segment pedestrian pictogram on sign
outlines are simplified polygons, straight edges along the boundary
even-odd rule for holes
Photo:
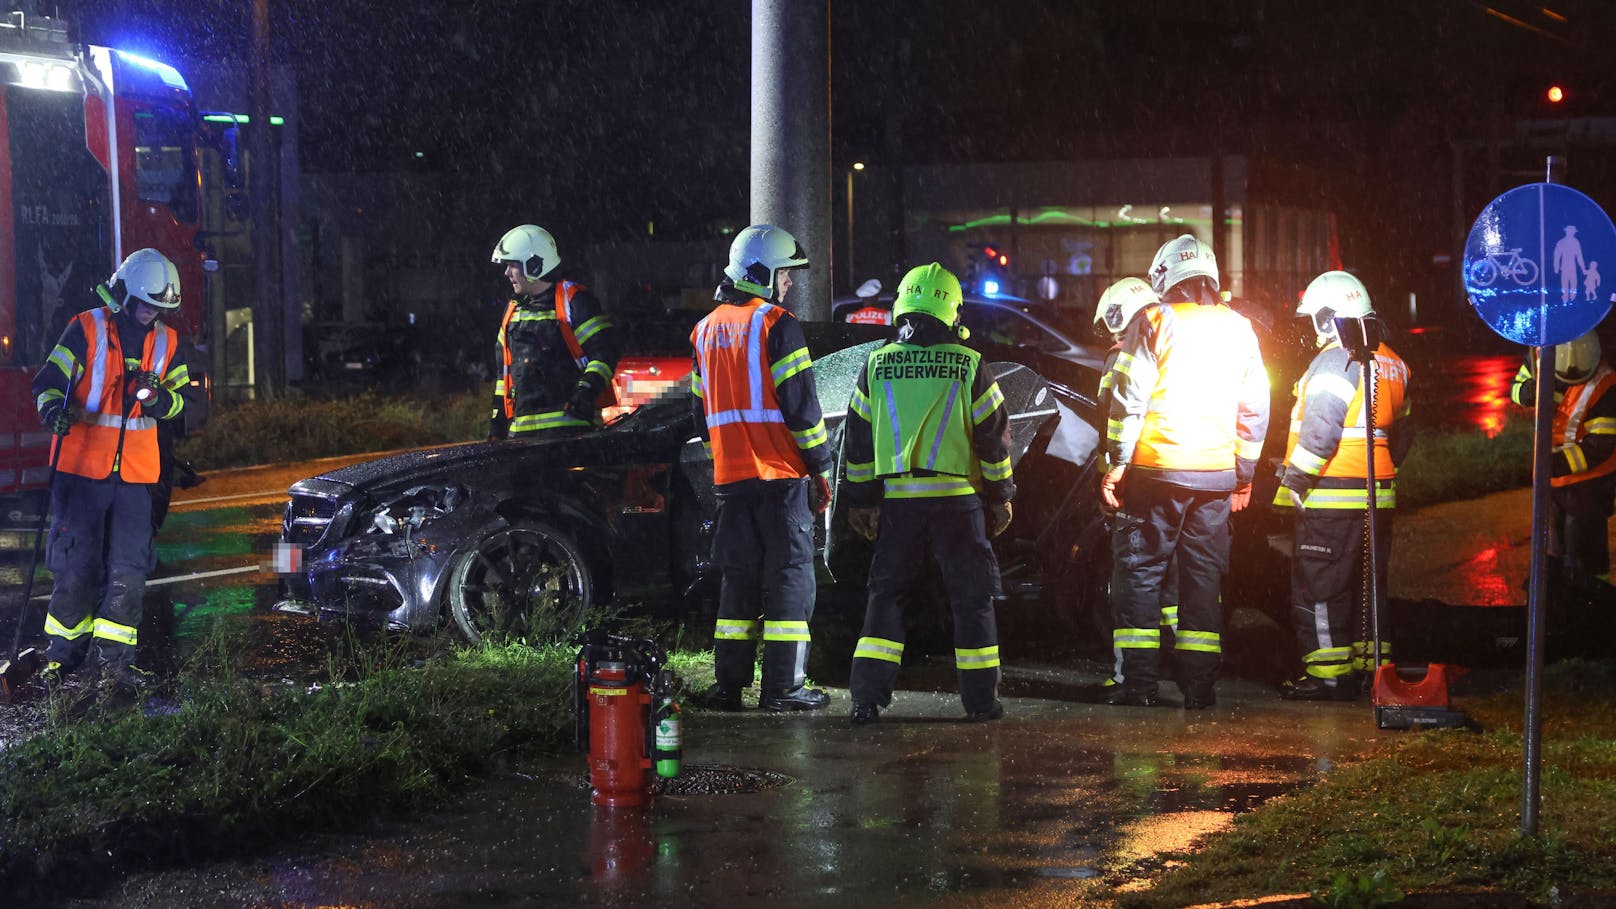
[[[1616,261],[1616,228],[1607,214],[1588,196],[1560,184],[1536,183],[1511,189],[1491,201],[1474,223],[1466,244],[1463,271],[1468,299],[1484,322],[1502,337],[1527,346],[1548,346],[1566,343],[1597,326],[1611,308],[1612,293],[1601,290],[1599,261]]]

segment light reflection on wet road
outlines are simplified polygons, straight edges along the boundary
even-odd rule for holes
[[[689,719],[686,761],[767,768],[795,778],[786,788],[757,793],[664,797],[645,809],[595,809],[582,785],[583,760],[576,755],[522,764],[458,797],[451,807],[380,827],[369,835],[314,837],[272,857],[131,879],[103,904],[127,906],[264,906],[381,905],[397,907],[635,906],[850,905],[1065,905],[1114,892],[1198,835],[1225,827],[1235,814],[1317,778],[1338,762],[1355,759],[1380,739],[1365,705],[1288,704],[1249,682],[1223,686],[1221,706],[1207,713],[1101,707],[1030,698],[1012,700],[1010,718],[988,726],[962,724],[954,696],[902,691],[881,724],[857,731],[847,727],[845,694],[826,713],[808,716],[700,715]]]

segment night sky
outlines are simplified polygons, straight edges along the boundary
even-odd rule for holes
[[[1608,64],[1608,37],[1616,32],[1616,4],[1601,0],[1544,3],[1425,0],[1418,2],[1224,2],[1032,0],[832,0],[833,173],[854,159],[880,163],[1224,154],[1273,155],[1359,176],[1366,200],[1332,200],[1349,225],[1430,233],[1447,230],[1452,142],[1505,132],[1515,119],[1550,114],[1541,94],[1553,81],[1566,85],[1568,113],[1616,115],[1616,67]],[[649,219],[664,238],[696,238],[746,215],[749,3],[744,0],[579,0],[382,3],[371,0],[270,0],[275,58],[295,64],[301,83],[300,140],[305,172],[428,170],[496,222],[517,211],[562,212],[574,231],[599,241],[642,235]],[[62,13],[79,18],[83,39],[137,48],[172,62],[248,55],[250,0],[60,0]],[[1585,166],[1580,173],[1602,183],[1603,171]]]

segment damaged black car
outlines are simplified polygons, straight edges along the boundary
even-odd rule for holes
[[[282,576],[282,609],[398,630],[431,631],[446,625],[468,642],[493,636],[556,640],[576,629],[592,606],[607,604],[664,617],[682,616],[716,591],[717,570],[707,560],[714,506],[711,463],[695,436],[687,381],[601,430],[569,437],[473,443],[415,451],[343,468],[294,483],[284,515],[280,548],[296,567]],[[990,363],[1009,410],[1019,494],[1013,528],[997,541],[1005,597],[1039,603],[1038,615],[1057,615],[1075,631],[1103,616],[1104,542],[1097,492],[1098,421],[1092,398],[1045,379],[1023,365]],[[862,586],[870,545],[848,533],[842,509],[833,505],[816,530],[822,583]],[[842,419],[859,369],[877,342],[867,342],[816,358],[817,385],[832,443],[839,451]]]

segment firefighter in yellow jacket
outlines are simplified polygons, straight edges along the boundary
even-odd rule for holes
[[[616,329],[597,297],[564,270],[552,234],[537,225],[525,224],[506,231],[492,253],[492,262],[502,266],[515,294],[507,306],[496,338],[497,378],[488,436],[489,440],[526,437],[545,432],[578,432],[598,425],[601,408],[616,404],[612,382],[620,351]]]
[[[715,295],[720,304],[692,331],[694,415],[699,435],[710,444],[717,502],[711,556],[722,572],[715,640],[715,683],[700,699],[711,709],[741,710],[741,690],[751,685],[758,639],[763,643],[760,707],[777,712],[820,710],[829,704],[828,694],[804,684],[816,590],[812,523],[828,502],[832,454],[817,395],[812,362],[800,324],[782,302],[793,283],[790,272],[809,267],[808,257],[790,233],[765,223],[744,228],[732,243],[729,261]]]
[[[1169,564],[1177,557],[1179,609],[1174,645],[1174,667],[1186,710],[1213,707],[1222,654],[1220,588],[1229,561],[1229,515],[1248,504],[1255,467],[1268,428],[1269,390],[1260,352],[1250,323],[1221,302],[1214,251],[1188,233],[1163,245],[1154,257],[1149,278],[1162,300],[1127,327],[1114,371],[1106,450],[1110,468],[1102,480],[1102,498],[1117,511],[1112,535],[1114,646],[1122,651],[1122,688],[1112,703],[1133,707],[1159,704],[1161,585]]]
[[[89,660],[106,688],[139,689],[149,676],[134,665],[145,585],[153,558],[152,490],[161,470],[156,422],[180,418],[186,399],[176,390],[189,385],[189,373],[176,334],[158,316],[181,305],[178,268],[158,251],[144,248],[129,255],[99,293],[107,304],[75,315],[33,381],[32,389],[41,419],[54,435],[51,526],[45,563],[55,578],[45,625],[49,645],[42,681],[51,686]]]
[[[1395,473],[1411,441],[1405,422],[1410,412],[1408,365],[1383,342],[1374,349],[1374,415],[1366,414],[1362,363],[1352,359],[1341,338],[1336,319],[1366,319],[1374,315],[1368,293],[1356,277],[1340,270],[1315,277],[1304,293],[1296,315],[1310,318],[1319,350],[1297,385],[1282,478],[1274,505],[1295,509],[1292,575],[1292,617],[1303,664],[1302,676],[1280,686],[1283,698],[1303,700],[1352,700],[1363,690],[1360,673],[1373,669],[1368,614],[1363,589],[1369,453],[1366,436],[1372,426],[1376,503],[1375,515],[1377,586],[1382,610],[1385,604],[1395,493]],[[1381,640],[1381,659],[1389,659],[1390,643]]]
[[[869,575],[866,618],[853,655],[850,684],[853,725],[871,724],[890,703],[904,648],[903,604],[920,578],[929,556],[939,566],[953,617],[956,664],[966,719],[991,722],[1004,714],[997,696],[1000,662],[992,593],[998,568],[989,540],[1009,527],[1014,492],[1004,397],[974,351],[958,343],[962,292],[957,278],[937,263],[912,269],[901,282],[894,303],[894,340],[871,353],[846,410],[845,453],[850,527],[876,544]]]
[[[1610,579],[1608,524],[1616,492],[1616,392],[1616,374],[1604,359],[1597,334],[1591,331],[1555,348],[1555,414],[1552,431],[1550,555],[1560,561],[1559,579],[1586,590]],[[1532,407],[1537,393],[1531,367],[1535,351],[1516,375],[1511,392],[1513,402]]]

